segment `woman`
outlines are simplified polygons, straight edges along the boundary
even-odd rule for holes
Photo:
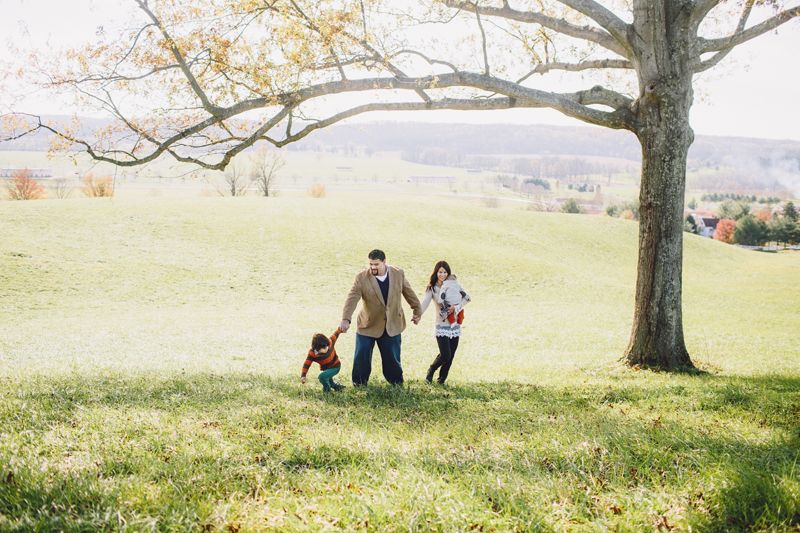
[[[433,300],[436,305],[437,313],[435,321],[435,335],[439,353],[429,368],[426,377],[426,382],[431,383],[435,372],[439,369],[438,383],[444,384],[446,380],[457,349],[461,332],[461,323],[463,319],[463,308],[471,299],[461,286],[451,271],[449,264],[445,261],[438,261],[434,267],[421,305],[422,315]]]

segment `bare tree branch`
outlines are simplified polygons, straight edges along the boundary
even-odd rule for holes
[[[575,93],[556,93],[527,88],[515,83],[481,73],[454,72],[431,76],[412,78],[388,77],[332,81],[278,96],[281,106],[267,121],[246,137],[232,135],[213,143],[221,144],[227,141],[236,141],[236,145],[226,151],[218,161],[211,163],[202,158],[178,152],[182,142],[212,127],[225,127],[223,122],[249,110],[274,106],[274,101],[257,97],[220,110],[217,114],[179,131],[164,140],[159,140],[125,118],[112,102],[108,103],[112,112],[131,130],[154,146],[149,154],[139,157],[132,152],[118,150],[114,153],[126,155],[124,159],[109,156],[109,152],[98,151],[87,142],[41,122],[31,130],[43,129],[83,148],[92,159],[122,166],[136,166],[152,161],[166,152],[177,160],[210,169],[223,170],[234,157],[261,139],[267,139],[278,147],[303,137],[312,131],[356,114],[378,110],[465,109],[477,110],[527,107],[531,108],[548,107],[589,123],[620,129],[632,129],[635,125],[630,109],[633,100],[618,93],[599,87]],[[289,116],[302,103],[315,98],[337,93],[397,89],[413,91],[450,88],[467,87],[502,95],[506,98],[455,99],[445,98],[436,101],[397,103],[377,103],[358,106],[292,133],[289,123],[282,141],[269,138],[266,133]],[[589,107],[597,104],[610,107],[613,111],[605,111]]]
[[[456,66],[449,62],[441,60],[435,59],[430,58],[424,54],[418,51],[409,49],[403,49],[398,51],[394,54],[395,56],[399,55],[406,54],[416,55],[422,58],[431,65],[438,64],[444,65],[451,69],[454,72],[458,72],[459,70]]]
[[[557,0],[561,3],[575,10],[594,21],[602,28],[609,32],[620,45],[626,49],[630,48],[627,34],[629,26],[612,12],[594,0]]]
[[[138,43],[139,39],[146,30],[155,25],[151,23],[145,25],[138,31],[133,40],[127,51],[117,62],[112,70],[112,75],[116,74],[117,70],[132,53]]]
[[[455,87],[469,87],[507,96],[526,102],[525,107],[551,107],[571,116],[596,124],[602,124],[614,128],[632,128],[632,123],[625,121],[630,117],[614,116],[610,113],[586,107],[567,95],[528,88],[506,80],[482,74],[460,71],[416,78],[372,78],[339,82],[330,82],[299,90],[291,95],[284,95],[281,100],[295,100],[299,102],[323,95],[384,89],[431,89]],[[616,102],[609,99],[606,104],[614,108]]]
[[[346,36],[353,42],[365,48],[376,62],[384,65],[388,71],[397,76],[405,77],[406,74],[381,54],[365,39],[360,39],[343,30],[342,34]],[[321,29],[311,20],[294,0],[289,0],[296,11],[305,22],[306,27],[320,35],[322,35]],[[423,101],[430,101],[430,97],[421,90],[416,91]],[[342,79],[346,79],[343,69],[339,66]]]
[[[181,69],[191,86],[194,92],[200,100],[204,108],[212,115],[219,113],[221,108],[211,103],[208,97],[203,90],[191,70],[174,40],[167,31],[161,22],[149,8],[146,0],[135,0],[141,10],[145,12],[162,34],[170,46],[170,50],[180,66]]]
[[[194,164],[206,168],[216,170],[224,170],[235,156],[251,146],[257,141],[263,138],[269,130],[283,120],[290,110],[289,108],[284,108],[259,128],[252,134],[235,146],[224,153],[223,157],[216,164],[210,164],[198,158],[190,156],[183,156],[171,149],[167,150],[175,159],[181,162]]]
[[[481,34],[482,42],[482,48],[484,63],[484,72],[486,75],[490,75],[490,69],[487,48],[487,43],[486,34],[481,21],[480,15],[480,11],[477,7],[477,3],[475,1],[473,4],[475,8],[474,11],[476,16],[477,24],[479,28]]]
[[[471,99],[451,99],[447,98],[430,102],[373,103],[354,107],[307,126],[291,136],[279,141],[271,140],[275,145],[280,147],[299,140],[314,131],[363,113],[378,111],[404,111],[427,110],[496,110],[516,107],[516,102],[513,98],[504,97],[500,98],[479,100]]]
[[[703,61],[699,61],[699,64],[693,66],[694,72],[701,72],[716,65],[733,50],[734,46],[730,46],[718,52],[712,57]],[[755,0],[746,0],[743,10],[736,28],[733,34],[741,32],[744,28],[754,5]]]
[[[480,15],[502,18],[527,23],[535,23],[565,35],[595,43],[626,58],[630,58],[630,53],[626,46],[621,45],[610,33],[601,29],[589,26],[577,26],[562,19],[545,15],[539,12],[513,10],[506,2],[502,8],[488,7],[478,7],[471,3],[460,0],[443,0],[446,6],[469,12],[480,11]]]
[[[702,21],[707,16],[709,12],[722,2],[724,0],[696,0],[695,3],[692,14],[692,24],[696,29]]]
[[[634,104],[633,99],[611,90],[603,88],[602,86],[596,86],[591,89],[577,92],[570,95],[564,95],[583,105],[592,105],[597,104],[607,106],[617,110],[625,110]]]
[[[589,60],[576,63],[555,62],[547,63],[542,63],[538,65],[521,78],[517,80],[517,83],[521,83],[534,74],[544,74],[552,70],[559,70],[573,72],[595,69],[633,69],[633,65],[628,60],[622,59],[602,59],[600,60]]]
[[[727,37],[715,39],[705,39],[699,36],[699,53],[715,52],[734,47],[759,36],[787,22],[795,17],[800,16],[800,6],[796,6],[783,11],[761,23]]]
[[[37,120],[37,125],[32,127],[26,127],[26,129],[20,133],[12,133],[8,136],[0,137],[0,142],[6,142],[13,141],[34,133],[41,127],[41,119],[36,115],[25,113],[8,113],[0,115],[0,124],[5,120],[13,120],[16,116],[25,117],[29,117]]]

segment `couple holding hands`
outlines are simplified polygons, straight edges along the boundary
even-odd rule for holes
[[[315,334],[300,377],[304,384],[307,371],[314,362],[320,365],[321,372],[319,378],[325,392],[344,388],[332,380],[342,366],[335,350],[335,343],[340,333],[348,331],[353,313],[359,301],[364,302],[358,317],[352,380],[355,386],[366,386],[370,375],[373,350],[376,343],[381,356],[383,375],[390,384],[403,384],[403,372],[401,362],[401,334],[407,325],[401,303],[401,295],[413,310],[412,322],[417,325],[422,315],[432,302],[436,306],[435,336],[439,352],[427,372],[426,381],[430,383],[438,369],[438,383],[443,384],[447,378],[459,342],[464,307],[471,299],[458,282],[446,261],[436,262],[421,303],[405,277],[403,270],[387,264],[385,252],[375,249],[368,254],[369,267],[357,275],[345,301],[340,328],[329,338],[322,334]]]

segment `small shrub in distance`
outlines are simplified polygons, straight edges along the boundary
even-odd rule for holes
[[[793,202],[789,201],[784,205],[782,212],[783,216],[788,219],[794,222],[798,222],[799,216],[796,208]]]
[[[546,212],[558,212],[560,207],[556,200],[550,200],[540,199],[538,200],[533,200],[528,203],[527,208],[528,211]]]
[[[606,214],[611,217],[617,217],[629,220],[639,220],[639,216],[640,214],[638,200],[616,205],[609,205],[606,209]]]
[[[523,180],[523,184],[528,185],[537,186],[542,188],[546,190],[550,190],[550,184],[547,180],[539,178],[531,178]]]
[[[730,244],[733,244],[734,240],[734,234],[736,225],[736,221],[732,219],[721,219],[717,224],[714,235],[714,239]]]
[[[562,204],[561,209],[562,213],[569,213],[578,214],[583,212],[583,211],[574,198],[570,198]]]
[[[88,197],[112,197],[114,194],[114,186],[112,178],[108,176],[99,177],[95,178],[92,174],[87,174],[83,179],[83,192]]]
[[[12,177],[7,183],[8,196],[12,200],[28,200],[43,199],[46,195],[44,187],[31,178],[29,169],[22,169],[14,172]]]
[[[734,233],[734,241],[739,244],[754,246],[758,246],[764,244],[769,238],[769,231],[766,222],[752,215],[746,215],[737,222]]]
[[[767,208],[761,208],[754,213],[754,216],[768,224],[772,219],[772,213],[771,209]]]
[[[482,198],[482,203],[484,207],[491,208],[498,208],[499,206],[499,201],[497,197],[491,197],[487,196]]]
[[[66,178],[57,178],[54,182],[53,186],[51,188],[51,192],[54,197],[60,199],[65,199],[70,196],[72,192],[72,188]]]
[[[314,198],[322,198],[326,196],[325,184],[315,183],[311,185],[308,191],[309,195]]]
[[[285,166],[285,161],[281,154],[276,151],[261,149],[251,158],[252,164],[252,180],[256,185],[261,195],[265,197],[276,196],[275,186],[278,178],[279,171]]]
[[[721,203],[717,211],[718,218],[723,219],[732,219],[737,221],[750,213],[750,205],[744,201],[739,201],[727,200]]]
[[[784,246],[797,244],[800,240],[800,225],[785,216],[777,217],[770,221],[768,225],[769,239],[779,244],[783,243]]]

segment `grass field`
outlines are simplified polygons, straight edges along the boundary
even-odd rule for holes
[[[480,207],[478,203],[445,198],[332,193],[327,198],[124,198],[0,203],[0,529],[443,530],[796,530],[800,525],[800,329],[800,254],[758,254],[687,234],[684,261],[684,323],[688,347],[701,375],[675,375],[627,370],[618,362],[630,329],[635,279],[637,225],[625,220]],[[297,377],[311,334],[335,329],[347,289],[373,247],[386,249],[389,263],[402,267],[419,293],[435,260],[445,257],[473,297],[448,388],[428,387],[421,379],[435,352],[430,315],[403,333],[403,360],[407,385],[398,389],[384,385],[376,355],[370,388],[324,397],[315,381],[300,387]],[[341,381],[348,383],[355,335],[345,334],[337,346],[344,363]]]

